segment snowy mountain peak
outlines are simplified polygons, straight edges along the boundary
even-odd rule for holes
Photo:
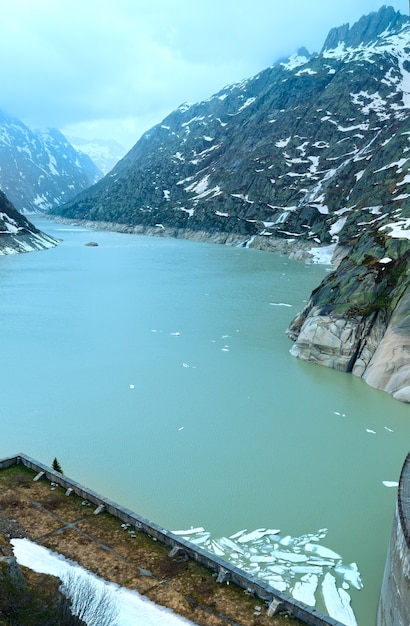
[[[398,33],[401,29],[409,24],[409,18],[396,11],[390,6],[382,6],[379,10],[361,18],[351,27],[347,24],[331,29],[326,39],[322,49],[322,53],[340,47],[342,43],[345,48],[359,48],[375,42],[381,37],[391,34]]]
[[[0,188],[19,211],[26,213],[45,211],[66,201],[93,184],[101,177],[102,173],[88,156],[75,150],[60,131],[56,129],[32,130],[19,120],[0,112]]]

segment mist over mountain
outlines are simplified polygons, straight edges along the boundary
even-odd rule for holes
[[[107,140],[95,139],[89,140],[77,137],[69,137],[70,142],[76,150],[88,155],[94,163],[104,175],[110,172],[118,162],[125,155],[127,151],[121,144],[114,140]]]
[[[0,188],[20,212],[27,213],[44,212],[75,196],[101,178],[102,173],[87,155],[75,150],[58,129],[32,130],[19,120],[11,117],[0,111]]]
[[[410,23],[409,18],[386,6],[352,24],[331,29],[320,53],[310,54],[306,49],[238,84],[230,85],[201,103],[182,105],[144,135],[107,176],[69,202],[53,210],[55,215],[128,231],[205,240],[277,250],[299,259],[310,255],[314,247],[332,246],[335,270],[313,294],[305,310],[294,319],[287,333],[295,342],[292,352],[298,357],[363,376],[369,384],[384,389],[400,400],[410,402]]]

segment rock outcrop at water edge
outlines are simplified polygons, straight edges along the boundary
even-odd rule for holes
[[[0,190],[0,255],[5,255],[10,254],[51,248],[57,245],[57,240],[39,230],[21,214],[15,208],[5,195]]]
[[[286,333],[296,342],[291,349],[292,354],[302,359],[360,376],[372,387],[386,391],[398,400],[410,403],[410,239],[388,236],[383,229],[364,234],[336,268],[313,293],[305,309],[295,317]]]

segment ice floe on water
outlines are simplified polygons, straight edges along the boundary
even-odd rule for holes
[[[337,586],[335,577],[327,572],[322,583],[322,591],[324,599],[329,616],[334,618],[347,626],[357,626],[357,622],[350,604],[350,596],[344,589]]]
[[[316,533],[307,534],[296,537],[288,535],[280,536],[280,530],[272,528],[261,528],[251,531],[246,529],[239,531],[228,537],[214,538],[202,527],[174,531],[174,533],[220,557],[230,563],[269,584],[275,588],[310,606],[316,606],[318,601],[325,605],[329,615],[347,626],[358,626],[350,602],[350,597],[347,591],[352,588],[359,590],[363,587],[357,563],[343,564],[341,555],[320,543],[327,535],[327,529],[321,529]]]

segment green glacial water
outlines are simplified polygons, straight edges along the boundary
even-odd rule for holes
[[[284,330],[329,268],[292,261],[282,256],[250,250],[193,242],[93,231],[37,219],[41,229],[63,240],[57,248],[41,252],[0,257],[0,306],[2,346],[0,455],[6,456],[22,451],[49,465],[56,455],[67,475],[173,531],[201,527],[191,538],[272,580],[295,594],[319,584],[315,595],[318,608],[325,610],[321,585],[329,573],[350,596],[359,626],[374,624],[397,489],[385,486],[382,481],[396,481],[410,445],[410,409],[352,376],[298,361],[289,355],[291,344]],[[360,591],[347,580],[356,570],[350,564],[357,564],[363,586]],[[99,247],[84,246],[93,239]]]

